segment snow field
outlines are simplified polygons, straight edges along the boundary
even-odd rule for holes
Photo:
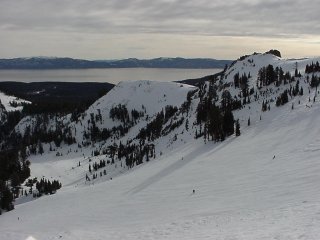
[[[293,239],[320,240],[320,194],[319,190],[320,174],[319,154],[320,150],[320,108],[319,99],[314,103],[308,101],[309,96],[314,96],[314,89],[308,95],[307,84],[302,82],[305,91],[304,95],[290,100],[286,105],[279,107],[272,105],[271,110],[261,113],[261,99],[248,105],[243,109],[234,112],[235,118],[241,120],[241,137],[231,136],[221,143],[208,142],[204,144],[203,138],[195,140],[192,123],[195,119],[194,114],[190,119],[190,131],[183,131],[184,125],[167,136],[156,140],[157,158],[149,162],[129,170],[110,167],[106,176],[90,183],[85,183],[85,175],[88,170],[90,148],[77,152],[74,146],[61,149],[63,156],[56,157],[53,152],[31,157],[32,176],[60,179],[64,187],[54,195],[42,197],[37,200],[18,204],[15,210],[4,214],[0,219],[0,239],[16,240],[21,239],[65,239],[69,240],[82,239],[214,239],[220,240]],[[140,110],[143,103],[150,117],[167,105],[180,106],[191,87],[144,81],[132,83],[122,83],[113,91],[97,101],[87,112],[87,117],[98,108],[107,116],[111,106],[118,103],[127,104],[128,108]],[[259,68],[269,63],[281,65],[286,70],[294,71],[295,60],[285,60],[269,55],[253,55],[255,66],[248,67],[241,62],[235,64],[232,74],[250,71],[251,75],[257,74]],[[136,135],[145,122],[141,121],[122,140]],[[299,66],[302,68],[312,60],[299,60]],[[116,123],[107,118],[103,124],[107,126]],[[93,162],[106,156],[91,157]],[[250,115],[251,125],[247,127],[247,120]],[[227,78],[227,82],[232,80],[231,73]],[[171,141],[176,133],[177,141]],[[195,112],[196,103],[191,106]],[[76,167],[80,160],[82,166]],[[290,109],[293,101],[294,109]]]

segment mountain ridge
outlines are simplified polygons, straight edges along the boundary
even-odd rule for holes
[[[204,68],[223,68],[232,61],[228,60],[219,60],[207,58],[182,58],[178,57],[174,58],[165,58],[143,59],[132,58],[116,60],[88,60],[68,58],[50,57],[32,57],[28,58],[22,58],[4,59],[0,59],[0,69],[71,69],[79,69],[102,68],[183,68],[195,68],[199,69]]]

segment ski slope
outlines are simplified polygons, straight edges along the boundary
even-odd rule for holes
[[[85,182],[85,174],[88,168],[88,157],[92,149],[84,149],[81,154],[71,149],[71,153],[58,157],[51,153],[31,157],[32,176],[59,179],[63,184],[63,188],[53,195],[44,197],[31,201],[21,199],[15,206],[15,210],[4,214],[0,218],[0,239],[17,240],[63,239],[72,240],[103,239],[215,239],[220,240],[293,239],[320,240],[320,193],[319,189],[320,175],[320,127],[320,101],[309,102],[308,98],[316,93],[312,89],[310,93],[291,99],[286,105],[279,107],[272,106],[271,111],[261,112],[261,100],[234,112],[236,119],[239,118],[241,123],[241,137],[231,136],[223,142],[216,143],[208,141],[205,145],[202,138],[195,140],[194,135],[180,129],[169,135],[156,141],[158,158],[129,170],[108,170],[108,175],[92,183]],[[288,69],[294,69],[295,62],[280,60],[276,57],[267,55],[258,55],[254,69],[270,62],[274,64],[279,61]],[[159,95],[152,93],[155,99],[145,106],[151,111],[167,87],[163,85],[151,89],[160,89]],[[107,114],[110,103],[103,104],[108,95],[95,103],[88,111],[88,115],[103,105]],[[115,102],[128,98],[120,97],[119,91],[129,85],[122,83],[119,89],[112,94],[120,98]],[[137,96],[129,108],[138,108],[142,100]],[[186,92],[183,87],[178,86],[181,96],[177,100],[185,97]],[[178,140],[168,145],[174,133],[178,133]],[[238,73],[244,64],[239,65],[233,72]],[[174,103],[175,95],[170,93],[170,102]],[[246,125],[248,115],[251,119],[251,126]],[[134,83],[130,83],[128,89],[134,89]],[[162,103],[156,108],[160,109],[167,104]],[[91,159],[97,160],[106,156],[98,156]],[[147,86],[154,84],[141,82]],[[81,166],[76,166],[80,160]],[[183,102],[177,102],[177,106]]]
[[[222,143],[216,144],[210,142],[204,145],[202,139],[189,143],[166,154],[154,161],[130,171],[109,181],[79,188],[71,186],[62,189],[55,194],[16,206],[16,209],[1,216],[0,229],[1,239],[65,239],[310,239],[320,239],[320,194],[318,190],[320,165],[319,161],[320,141],[318,124],[320,120],[320,106],[317,102],[310,109],[302,105],[293,111],[287,106],[265,115],[262,121],[256,122],[246,129],[242,129],[242,134],[239,138],[231,137]]]

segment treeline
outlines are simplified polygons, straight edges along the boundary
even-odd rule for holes
[[[27,115],[44,114],[42,113],[51,114],[66,114],[76,112],[84,112],[90,105],[94,103],[95,99],[83,100],[84,101],[74,100],[66,101],[57,99],[53,100],[46,100],[42,99],[40,100],[36,100],[34,101],[30,104],[20,104],[24,106],[23,111],[24,114]]]
[[[281,96],[278,96],[276,102],[276,106],[278,106],[283,105],[287,103],[289,99],[288,98],[288,92],[287,90],[283,90],[285,91],[279,95]]]
[[[59,189],[62,187],[62,184],[57,180],[50,181],[50,180],[43,178],[41,180],[36,182],[36,188],[38,191],[37,197],[39,197],[45,194],[53,194]]]
[[[74,136],[70,127],[64,127],[62,123],[58,119],[56,116],[45,114],[35,115],[32,119],[33,121],[31,125],[26,126],[23,133],[13,131],[8,138],[6,142],[6,147],[14,146],[18,146],[25,151],[28,149],[28,154],[40,154],[44,153],[42,144],[47,143],[51,145],[49,150],[53,151],[56,147],[60,147],[62,142],[69,145],[76,143]],[[54,128],[50,128],[50,124],[53,124]],[[51,143],[55,143],[53,147]]]
[[[100,162],[96,163],[98,162],[94,162],[92,165],[92,168],[90,163],[89,165],[89,172],[91,173],[92,171],[96,171],[101,168],[104,168],[106,165],[106,161],[104,160],[100,160]]]
[[[224,141],[226,137],[227,137],[235,133],[235,122],[236,126],[237,135],[240,135],[240,125],[238,121],[236,122],[233,115],[232,110],[236,109],[241,108],[241,100],[234,100],[228,90],[224,90],[221,96],[220,106],[217,104],[218,98],[216,94],[216,90],[211,83],[208,88],[208,92],[206,92],[206,86],[202,86],[199,93],[200,99],[196,112],[196,122],[200,127],[199,131],[196,129],[196,138],[203,136],[205,140],[220,141]]]
[[[138,119],[144,117],[144,112],[142,111],[138,111],[134,109],[131,110],[131,118],[129,112],[126,107],[125,105],[120,104],[110,109],[110,113],[109,114],[110,118],[114,121],[116,119],[123,123],[125,127],[127,124],[134,125]]]
[[[317,87],[319,86],[320,82],[320,78],[316,76],[313,74],[311,78],[310,85],[312,88]]]
[[[174,114],[178,112],[178,108],[176,106],[166,105],[165,110],[157,113],[155,118],[150,122],[146,125],[146,127],[141,129],[137,137],[138,138],[143,141],[153,141],[158,138],[164,135],[166,135],[164,130],[163,132],[163,127],[168,121],[168,120],[174,116]],[[171,129],[178,127],[176,126],[173,127],[173,121],[170,125]],[[185,105],[183,105],[180,109],[180,110],[184,109]],[[181,122],[180,125],[182,124]]]
[[[259,70],[258,74],[257,83],[257,87],[260,88],[264,86],[269,86],[269,85],[274,83],[276,86],[280,86],[282,83],[285,84],[294,80],[290,73],[291,72],[288,72],[284,73],[283,68],[279,67],[274,68],[270,63],[267,67],[264,67]],[[299,74],[300,76],[302,75],[296,71],[296,74],[298,78]]]
[[[104,83],[98,83],[90,82],[92,83],[70,82],[33,82],[29,83],[17,82],[0,82],[0,90],[9,96],[13,96],[30,101],[32,103],[24,110],[28,114],[55,113],[70,113],[77,109],[81,110],[82,112],[90,106],[94,102],[113,88],[114,84]]]
[[[88,120],[88,129],[84,133],[84,139],[93,141],[94,142],[108,140],[111,136],[115,136],[118,138],[124,136],[128,132],[131,127],[135,125],[140,118],[144,117],[145,112],[141,111],[137,111],[136,109],[132,109],[130,113],[125,105],[120,104],[115,106],[110,109],[109,116],[113,121],[117,120],[121,122],[121,124],[117,126],[112,127],[111,129],[107,128],[98,128],[97,123],[103,124],[103,121],[100,109],[97,109],[97,114],[91,113],[90,116],[90,120]]]
[[[18,149],[9,149],[11,150],[1,151],[0,154],[0,214],[2,209],[9,211],[14,208],[13,201],[16,196],[18,196],[21,183],[23,183],[30,175],[30,161],[26,160],[26,156],[20,153],[20,155]]]
[[[234,84],[235,88],[241,88],[242,92],[242,97],[246,98],[247,97],[253,93],[251,88],[249,92],[249,83],[248,83],[251,76],[250,71],[248,75],[245,73],[240,76],[239,73],[235,74],[234,77]]]
[[[197,110],[197,124],[200,125],[200,131],[196,130],[196,138],[203,136],[207,140],[211,139],[213,141],[224,141],[226,137],[231,136],[234,132],[234,126],[235,122],[233,114],[231,110],[231,106],[227,106],[229,107],[224,109],[223,108],[216,106],[216,104],[207,98],[203,98],[205,99],[199,103]]]
[[[6,140],[11,132],[21,119],[23,118],[24,114],[23,114],[19,111],[14,111],[10,112],[2,112],[2,119],[0,119],[0,142]],[[2,145],[2,147],[0,150],[1,152],[1,149],[4,149],[5,145]]]
[[[315,63],[312,62],[309,66],[308,63],[305,68],[305,73],[309,74],[311,73],[320,72],[320,65],[318,61]]]

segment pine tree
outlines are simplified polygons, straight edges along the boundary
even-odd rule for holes
[[[39,140],[38,147],[38,151],[40,155],[41,153],[41,156],[44,152],[44,150],[41,142]]]
[[[241,132],[240,134],[240,124],[238,119],[236,122],[236,136],[240,136]]]
[[[0,203],[0,209],[4,209],[8,211],[12,210],[14,209],[13,202],[12,204],[14,197],[13,199],[13,195],[9,188],[8,188],[4,182],[5,181],[0,181],[0,196],[1,194]]]
[[[299,93],[300,96],[304,95],[303,94],[303,88],[301,86]]]
[[[224,133],[228,136],[233,134],[234,132],[234,117],[231,111],[226,111],[223,118],[223,129]]]

